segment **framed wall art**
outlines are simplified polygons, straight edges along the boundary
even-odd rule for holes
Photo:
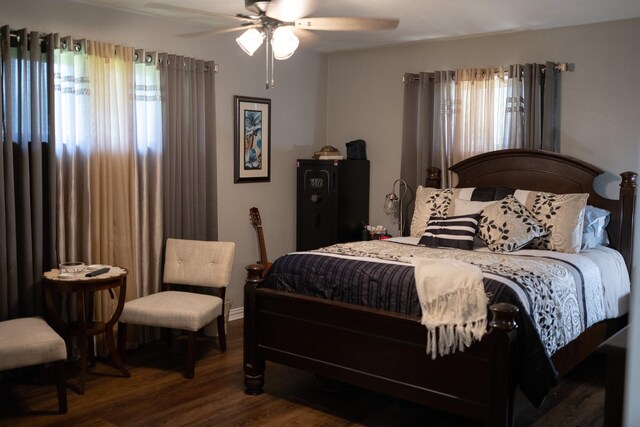
[[[234,183],[249,182],[270,182],[270,111],[271,103],[270,99],[234,96],[235,114]]]

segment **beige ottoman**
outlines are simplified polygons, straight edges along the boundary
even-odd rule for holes
[[[64,375],[64,363],[67,357],[66,343],[41,317],[31,317],[10,320],[0,322],[0,367],[0,371],[41,364],[55,362],[59,412],[67,413],[67,402]]]

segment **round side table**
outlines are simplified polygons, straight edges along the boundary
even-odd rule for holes
[[[120,358],[115,344],[113,328],[121,314],[125,302],[127,269],[112,266],[108,272],[94,277],[87,277],[84,273],[76,274],[61,274],[57,268],[43,274],[46,305],[54,327],[58,332],[67,337],[74,336],[78,337],[80,349],[80,376],[78,390],[80,394],[84,394],[87,369],[88,343],[93,343],[94,336],[104,333],[109,355],[117,369],[125,376],[129,378],[130,374]],[[92,307],[93,292],[104,290],[109,290],[112,296],[115,289],[119,290],[117,304],[111,318],[105,322],[94,321],[91,313],[87,313],[87,307]],[[59,312],[54,308],[53,293],[74,293],[76,298],[76,321],[65,322]]]

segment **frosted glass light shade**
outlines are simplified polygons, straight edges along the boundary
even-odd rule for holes
[[[292,56],[299,44],[299,40],[293,32],[291,28],[287,27],[277,27],[273,33],[271,42],[274,58],[280,60],[285,60]]]
[[[261,32],[254,28],[251,28],[244,32],[240,37],[236,38],[236,41],[241,48],[249,55],[252,56],[255,51],[261,46],[263,42],[264,36]]]

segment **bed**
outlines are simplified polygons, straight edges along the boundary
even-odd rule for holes
[[[486,334],[463,351],[434,358],[426,355],[427,332],[411,311],[400,312],[322,297],[266,287],[261,274],[262,265],[247,266],[244,307],[244,357],[245,389],[248,394],[262,394],[265,382],[265,360],[309,371],[325,377],[374,390],[477,420],[488,426],[512,425],[515,388],[525,385],[538,375],[545,380],[539,390],[528,390],[534,404],[538,404],[555,381],[582,361],[610,336],[626,324],[627,319],[622,310],[616,317],[591,322],[575,337],[571,337],[545,356],[549,366],[544,368],[545,357],[540,357],[533,371],[523,374],[523,364],[531,347],[523,347],[524,337],[530,334],[525,317],[514,301],[493,303],[488,306],[489,327]],[[551,152],[526,150],[503,150],[484,154],[462,161],[451,168],[457,175],[459,188],[507,188],[554,193],[587,193],[589,205],[612,212],[606,228],[611,247],[618,251],[627,274],[631,269],[634,212],[637,173],[622,172],[618,201],[602,198],[593,188],[593,180],[603,173],[600,169],[579,160]],[[438,187],[437,173],[433,169],[429,174],[428,184]],[[278,274],[278,262],[274,263],[269,274]],[[315,257],[324,262],[327,253]],[[292,254],[302,258],[308,254]],[[311,262],[304,258],[301,264]],[[388,263],[400,269],[399,264]]]

